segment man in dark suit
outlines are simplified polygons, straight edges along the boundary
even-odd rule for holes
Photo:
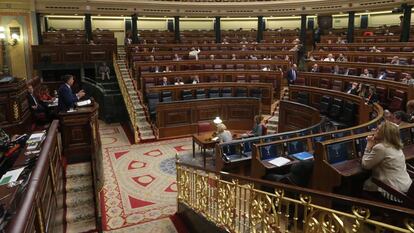
[[[32,85],[28,85],[27,87],[28,89],[27,98],[30,108],[31,111],[36,119],[37,122],[40,123],[46,123],[50,118],[50,113],[46,106],[40,101],[37,98],[34,94],[34,90]]]
[[[346,93],[356,95],[358,95],[358,91],[359,85],[357,82],[353,82],[351,87],[346,91]]]
[[[86,94],[83,90],[80,91],[76,94],[73,93],[71,87],[73,85],[74,81],[74,77],[71,75],[64,75],[63,78],[64,84],[63,84],[59,87],[58,94],[58,111],[67,111],[70,109],[75,107],[75,103]]]
[[[287,74],[288,84],[294,84],[294,83],[297,78],[297,65],[295,64],[294,63],[288,71]]]

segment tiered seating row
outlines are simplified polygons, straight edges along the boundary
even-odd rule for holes
[[[315,52],[317,51],[311,53],[315,60],[322,60],[328,56],[328,54],[332,54],[336,59],[341,53],[347,58],[349,62],[370,63],[390,63],[394,56],[398,56],[399,58],[400,64],[414,65],[414,53],[410,52],[386,52],[376,53],[356,51],[334,51],[326,52],[328,51],[320,52]]]
[[[300,72],[296,84],[300,85],[304,85],[340,91],[347,91],[351,86],[352,82],[356,82],[361,84],[370,85],[374,86],[376,89],[376,93],[378,96],[379,101],[381,105],[393,111],[401,110],[405,108],[405,102],[408,100],[414,99],[414,86],[405,84],[404,83],[387,80],[381,80],[370,78],[366,78],[351,76],[347,76],[324,73],[320,73]]]
[[[43,36],[43,43],[46,44],[88,44],[88,41],[86,39],[86,35],[84,30],[73,30],[75,31],[67,30],[60,30],[58,31],[44,32],[42,36]],[[94,31],[92,37],[93,35],[93,40],[95,44],[116,44],[116,40],[114,37],[114,33],[110,31]]]
[[[350,76],[360,76],[360,75],[366,67],[373,76],[373,77],[377,77],[383,71],[387,71],[387,80],[393,80],[398,81],[405,77],[404,73],[413,73],[413,66],[401,65],[386,64],[374,63],[368,63],[346,62],[338,62],[316,61],[306,61],[306,65],[305,70],[307,71],[311,71],[312,67],[315,63],[318,64],[320,73],[335,73],[335,69],[336,65],[338,69],[338,74],[346,74]]]
[[[326,51],[370,51],[373,46],[377,49],[382,51],[383,52],[413,52],[414,48],[414,43],[410,42],[396,42],[394,43],[359,43],[341,44],[316,43],[316,50],[318,50],[322,49]]]

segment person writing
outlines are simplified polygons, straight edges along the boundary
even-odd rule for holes
[[[224,124],[221,123],[217,125],[217,134],[218,140],[220,143],[223,142],[228,142],[232,140],[232,135],[231,133]]]
[[[401,192],[406,193],[412,184],[412,181],[406,169],[405,156],[402,150],[403,146],[402,142],[401,142],[399,129],[397,125],[388,121],[386,121],[378,127],[374,135],[367,137],[367,145],[362,160],[362,167],[369,170],[372,170],[372,175],[364,184],[363,189],[377,196],[379,195],[389,200],[398,202],[400,201],[390,194],[373,183],[372,178],[374,178],[388,185]]]
[[[75,107],[75,103],[81,98],[85,96],[85,92],[82,90],[80,91],[76,94],[73,93],[71,88],[74,82],[74,77],[71,75],[64,75],[63,78],[64,84],[63,84],[59,87],[58,94],[59,97],[58,102],[58,111],[67,111]]]

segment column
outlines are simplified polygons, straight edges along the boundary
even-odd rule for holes
[[[351,11],[350,13],[349,11],[348,21],[348,25],[347,38],[347,42],[349,43],[353,43],[354,39],[354,28],[355,16],[355,12]]]
[[[259,43],[263,40],[263,36],[264,26],[263,16],[258,16],[258,20],[257,35],[257,42]]]
[[[49,27],[48,24],[48,17],[44,17],[44,26],[45,32],[48,32]]]
[[[214,27],[215,33],[216,44],[217,43],[219,43],[223,42],[221,40],[221,17],[215,17]]]
[[[175,40],[176,42],[180,42],[180,20],[179,16],[174,16],[174,30]]]
[[[43,44],[42,32],[41,27],[41,15],[40,13],[36,13],[36,25],[37,31],[38,45]]]
[[[85,27],[86,38],[88,42],[93,39],[92,34],[92,27],[91,18],[91,14],[85,14],[85,19],[84,23],[85,23],[84,29]]]
[[[403,42],[407,42],[409,41],[410,33],[410,26],[412,10],[412,6],[406,5],[408,4],[404,4],[402,5],[403,13],[402,25],[401,36],[401,41]]]
[[[138,31],[137,22],[138,18],[137,14],[133,14],[131,17],[131,23],[132,27],[131,25],[132,42],[133,44],[137,44],[139,41],[138,35]]]
[[[300,38],[299,38],[301,42],[304,48],[306,45],[306,35],[307,29],[306,31],[307,23],[307,15],[301,15],[301,23],[300,34]]]

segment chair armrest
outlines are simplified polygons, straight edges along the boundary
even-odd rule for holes
[[[408,195],[404,193],[397,190],[391,186],[386,184],[383,182],[375,178],[371,178],[372,182],[390,194],[403,201],[403,203],[407,203],[405,204],[412,203],[413,205],[414,201],[412,198],[411,198],[407,196]]]

